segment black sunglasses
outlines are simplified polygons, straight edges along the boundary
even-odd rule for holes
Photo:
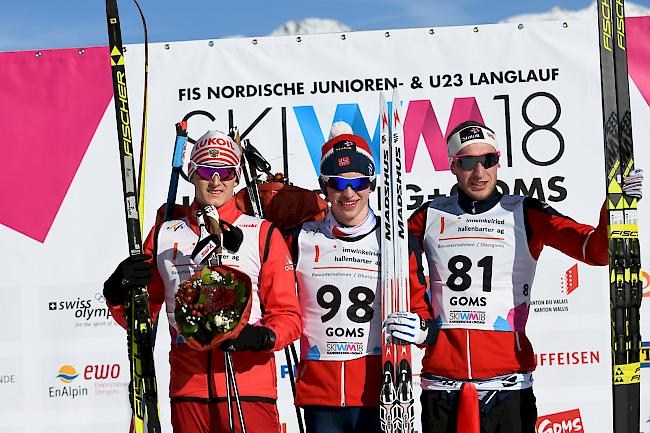
[[[452,157],[452,161],[456,163],[459,168],[466,171],[470,171],[474,169],[479,162],[486,169],[490,168],[498,164],[500,155],[500,152],[492,152],[481,154],[476,155],[472,154],[458,155]]]

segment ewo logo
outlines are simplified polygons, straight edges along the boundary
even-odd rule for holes
[[[112,364],[108,363],[106,364],[89,364],[85,366],[83,370],[82,379],[86,381],[118,379],[121,373],[121,366],[116,363]],[[67,384],[72,382],[80,376],[74,366],[66,364],[59,368],[56,378],[62,382]]]
[[[94,395],[114,395],[119,393],[119,389],[124,385],[118,382],[121,374],[121,367],[118,363],[90,364],[84,366],[81,374],[74,366],[67,364],[61,366],[55,376],[58,381],[62,382],[64,386],[50,386],[48,390],[48,394],[50,398],[62,399],[67,398],[74,399],[89,396],[89,391],[88,386],[94,386]]]

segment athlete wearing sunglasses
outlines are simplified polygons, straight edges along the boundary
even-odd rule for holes
[[[535,198],[516,195],[504,195],[496,188],[499,153],[494,132],[481,123],[469,121],[455,127],[447,139],[450,168],[457,181],[457,195],[437,198],[419,209],[409,218],[408,227],[414,246],[410,260],[411,312],[392,313],[386,321],[388,331],[393,337],[416,344],[423,344],[426,329],[412,325],[434,319],[439,331],[435,344],[427,343],[421,374],[422,433],[449,431],[498,431],[502,433],[535,433],[537,412],[533,388],[533,373],[536,365],[534,352],[525,331],[537,262],[545,245],[590,265],[608,265],[607,215],[605,205],[601,209],[599,222],[596,227],[574,221]],[[640,199],[642,173],[635,172],[624,180],[623,193]],[[479,319],[467,321],[458,319],[459,300],[469,300],[472,312]],[[418,264],[424,252],[428,264],[430,288],[425,285]]]
[[[175,205],[173,220],[157,222],[144,242],[143,254],[130,257],[122,262],[104,286],[105,297],[115,319],[124,325],[124,303],[133,287],[147,286],[151,310],[167,315],[170,325],[171,349],[169,353],[170,372],[171,422],[174,432],[197,432],[212,431],[228,431],[228,409],[222,349],[237,352],[233,354],[246,429],[249,433],[281,433],[281,427],[276,405],[277,389],[274,353],[299,337],[302,329],[300,311],[295,293],[295,278],[292,263],[284,239],[270,222],[244,214],[236,205],[233,190],[238,180],[241,150],[231,137],[221,131],[207,131],[195,144],[190,155],[188,176],[194,187],[194,202],[189,206]],[[178,332],[173,312],[175,295],[180,285],[204,265],[192,257],[197,244],[206,239],[206,215],[196,214],[209,206],[218,212],[224,253],[221,258],[224,266],[233,266],[250,276],[252,283],[252,307],[248,322],[237,337],[216,349],[198,351],[188,346]]]
[[[190,181],[195,185],[195,194],[197,201],[219,207],[225,203],[233,197],[238,178],[238,170],[236,166],[232,165],[221,165],[201,163],[196,163],[192,161],[188,169]]]
[[[323,145],[321,158],[319,184],[331,205],[324,221],[305,222],[292,236],[291,242],[304,328],[301,338],[301,347],[309,349],[301,352],[296,384],[296,405],[304,408],[306,433],[344,433],[352,431],[380,433],[379,404],[381,373],[381,353],[375,349],[381,346],[381,295],[379,291],[379,249],[378,221],[369,205],[369,195],[375,186],[375,169],[372,155],[366,140],[353,133],[349,125],[338,121],[332,128],[332,138]],[[355,353],[331,350],[333,343],[340,340],[331,334],[330,329],[355,329],[355,335],[345,339],[357,348]],[[358,299],[360,293],[366,307],[361,314],[345,304],[349,299]],[[340,308],[325,309],[322,300],[331,296],[338,297],[343,300]]]
[[[490,144],[483,142],[475,142],[462,148],[462,153],[458,154],[452,156],[450,169],[452,173],[456,175],[459,190],[460,190],[473,200],[478,201],[487,199],[495,190],[497,178],[497,170],[500,153]]]
[[[358,172],[348,172],[333,176],[321,176],[321,184],[325,186],[324,190],[331,205],[331,211],[334,217],[342,226],[353,227],[359,224],[365,220],[368,214],[369,208],[369,196],[374,177],[368,176],[364,176]]]

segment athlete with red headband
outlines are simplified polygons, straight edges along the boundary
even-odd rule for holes
[[[424,432],[465,433],[491,432],[512,433],[534,433],[537,414],[532,378],[535,362],[533,350],[525,332],[536,265],[543,247],[549,246],[587,264],[603,266],[608,264],[607,214],[603,205],[597,227],[579,223],[559,213],[545,203],[531,197],[504,195],[496,190],[499,150],[494,132],[481,123],[469,121],[457,126],[447,138],[450,168],[458,183],[458,196],[437,198],[415,212],[409,220],[409,230],[413,239],[410,261],[411,312],[393,313],[384,323],[391,336],[426,347],[426,351],[422,364],[422,423]],[[638,170],[624,181],[624,194],[641,198],[642,171]],[[430,277],[430,299],[422,276],[421,253],[426,255]],[[471,318],[459,313],[469,308],[457,306],[460,298],[473,300],[471,309],[474,314]],[[427,344],[425,339],[431,332],[429,319],[434,319],[438,334],[435,344]]]
[[[223,265],[235,267],[249,276],[252,282],[252,308],[249,320],[237,338],[222,345],[224,349],[235,352],[232,356],[246,428],[249,433],[281,432],[278,418],[275,363],[273,352],[282,348],[299,337],[301,330],[301,319],[295,291],[295,280],[292,261],[283,238],[268,221],[243,214],[235,205],[233,190],[239,180],[241,155],[239,146],[227,135],[219,131],[209,131],[196,142],[191,154],[188,175],[195,188],[195,199],[190,207],[176,206],[173,221],[158,221],[145,240],[143,254],[126,258],[104,284],[104,295],[115,319],[124,327],[124,303],[133,287],[147,286],[152,317],[156,317],[164,303],[169,322],[172,343],[170,353],[170,388],[172,425],[175,432],[209,433],[230,431],[229,424],[224,366],[224,353],[219,349],[198,351],[187,345],[175,326],[174,296],[180,284],[203,266],[190,258],[202,234],[201,225],[205,223],[198,210],[216,210],[223,230]],[[235,422],[236,430],[240,431],[239,424]]]

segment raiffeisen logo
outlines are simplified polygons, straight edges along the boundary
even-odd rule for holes
[[[59,370],[57,377],[61,382],[68,384],[75,380],[78,376],[78,374],[73,366],[67,365],[63,365]]]
[[[65,384],[64,386],[60,387],[54,386],[50,386],[48,390],[48,394],[50,398],[63,399],[74,399],[88,396],[88,388],[81,385],[71,385],[78,377],[79,375],[74,367],[70,365],[64,365],[59,368],[56,378]]]

